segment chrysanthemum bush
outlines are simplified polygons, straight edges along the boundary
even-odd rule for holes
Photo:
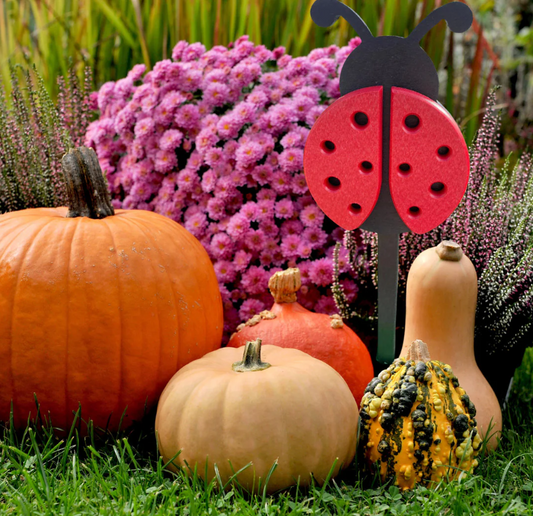
[[[309,129],[328,104],[339,96],[339,72],[347,56],[360,42],[359,38],[352,39],[347,47],[318,48],[305,57],[291,58],[282,47],[271,50],[255,45],[244,36],[229,48],[217,46],[207,52],[202,44],[179,42],[173,50],[172,58],[158,63],[147,74],[143,65],[135,66],[125,79],[104,84],[93,97],[94,106],[99,112],[99,119],[91,124],[86,135],[86,144],[94,147],[108,179],[114,206],[118,208],[152,210],[178,221],[200,240],[213,260],[225,307],[225,338],[241,322],[269,307],[272,302],[267,286],[268,279],[277,270],[298,264],[302,274],[302,287],[299,300],[305,306],[319,312],[334,314],[337,310],[330,291],[333,267],[332,255],[335,242],[342,238],[343,231],[326,218],[309,194],[302,168],[303,149]],[[346,295],[352,302],[358,294],[355,277],[342,279]],[[348,272],[347,253],[342,252],[341,270]]]

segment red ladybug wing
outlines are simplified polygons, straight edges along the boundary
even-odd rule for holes
[[[447,219],[459,204],[465,192],[469,176],[469,156],[466,144],[459,128],[449,113],[439,104],[425,96],[407,89],[393,87],[391,98],[390,163],[390,187],[392,199],[398,213],[406,225],[415,233],[424,233],[436,227]]]
[[[361,89],[342,96],[324,111],[314,124],[308,136],[304,153],[304,172],[310,192],[321,209],[337,224],[347,230],[355,229],[363,223],[372,211],[378,199],[382,178],[382,86]]]

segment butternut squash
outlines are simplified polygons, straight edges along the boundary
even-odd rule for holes
[[[474,266],[458,244],[450,241],[443,241],[438,246],[425,250],[414,261],[408,274],[406,297],[406,313],[405,332],[401,356],[406,356],[412,342],[419,339],[426,343],[432,358],[449,365],[477,409],[476,420],[481,436],[489,435],[488,450],[496,449],[501,431],[502,419],[500,406],[492,388],[481,372],[476,362],[474,352],[474,333],[477,296],[477,276]]]

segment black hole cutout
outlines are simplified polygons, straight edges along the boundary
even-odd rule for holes
[[[416,206],[413,206],[409,208],[409,210],[410,214],[414,215],[418,215],[420,212],[420,208]]]
[[[361,112],[356,112],[353,118],[356,125],[362,127],[366,126],[368,124],[369,120],[368,116],[365,113]]]
[[[442,146],[438,148],[437,152],[440,156],[444,157],[450,154],[450,148],[446,146]]]
[[[411,128],[409,129],[414,129],[418,127],[420,123],[420,119],[415,115],[408,115],[405,119],[404,124],[405,122],[406,127]]]
[[[443,193],[445,187],[444,183],[440,182],[435,182],[430,187],[433,192],[438,193]]]
[[[335,151],[336,147],[334,143],[331,141],[327,140],[323,142],[322,142],[321,146],[323,150],[327,153],[331,153]]]
[[[361,212],[362,208],[360,204],[356,203],[352,203],[350,206],[350,211],[355,214],[357,214]]]
[[[337,178],[333,176],[327,178],[327,185],[335,189],[339,188],[341,184],[341,181]]]
[[[411,168],[411,166],[407,163],[403,163],[399,165],[399,170],[404,173],[406,173],[410,172]]]
[[[371,162],[367,161],[363,161],[361,164],[361,169],[366,172],[370,172],[373,168],[373,166]]]

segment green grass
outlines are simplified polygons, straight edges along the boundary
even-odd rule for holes
[[[313,487],[307,490],[292,489],[272,496],[250,496],[237,489],[222,492],[216,482],[207,485],[201,478],[167,474],[157,453],[153,431],[153,415],[126,436],[90,436],[81,440],[75,433],[61,441],[45,430],[27,430],[22,434],[14,434],[4,427],[0,444],[0,513],[29,515],[82,514],[190,514],[269,514],[415,514],[419,515],[446,514],[454,515],[473,514],[533,514],[533,349],[529,348],[516,375],[512,395],[504,416],[503,440],[498,450],[483,460],[476,474],[459,483],[455,482],[431,490],[420,487],[402,494],[397,488],[376,486],[371,489],[362,489],[355,467],[350,468],[338,478],[323,488]]]

